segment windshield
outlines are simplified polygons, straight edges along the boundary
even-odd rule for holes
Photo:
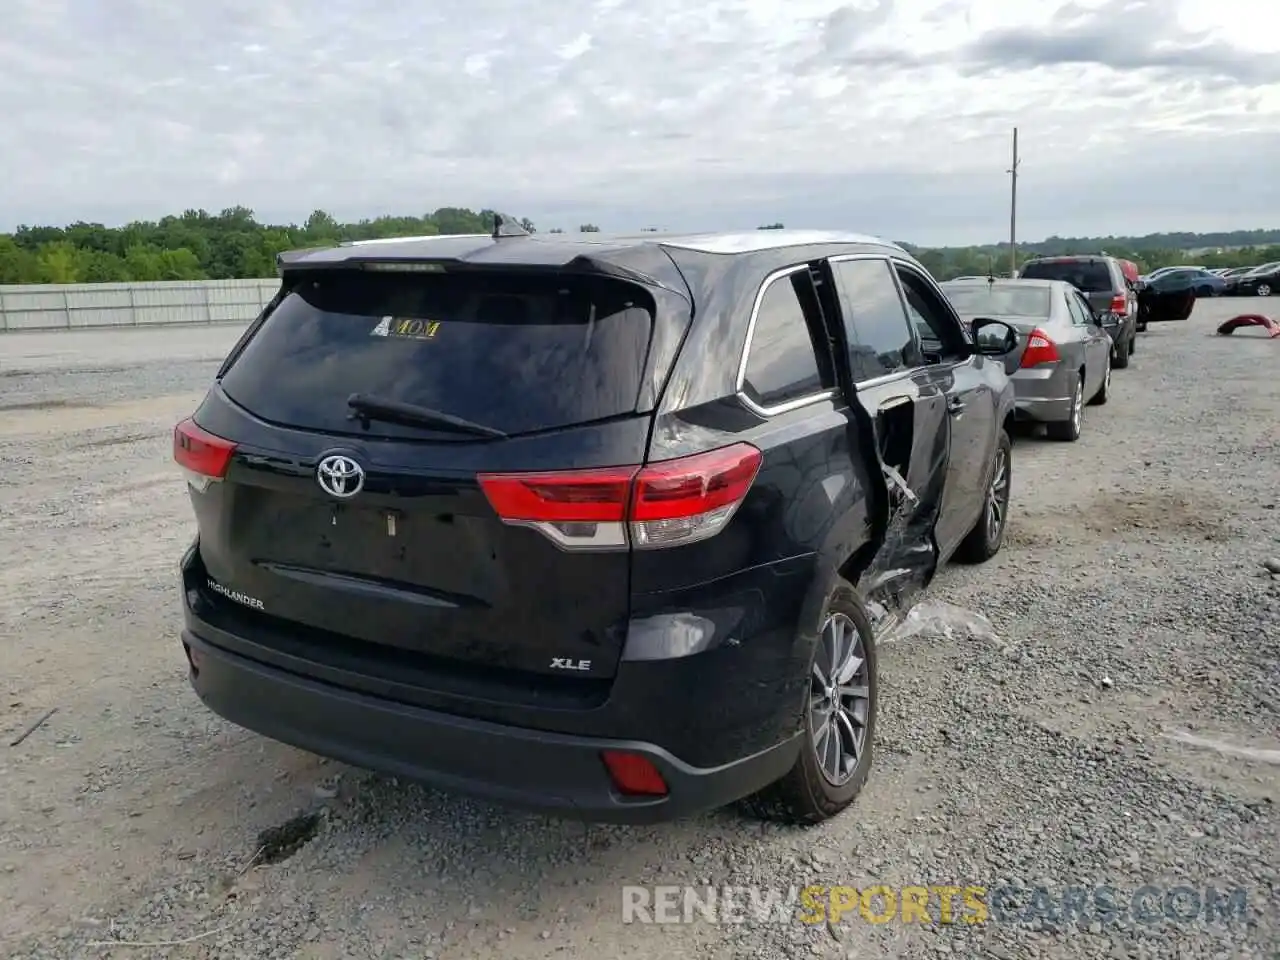
[[[374,421],[365,433],[352,419],[348,401],[352,393],[426,408],[512,434],[546,430],[622,415],[636,409],[651,334],[652,300],[643,288],[615,280],[580,275],[496,273],[419,274],[337,271],[304,280],[277,306],[223,376],[220,385],[230,399],[264,420],[323,432],[428,438],[439,431],[402,422]]]
[[[943,284],[942,288],[958,313],[967,319],[981,316],[994,317],[1012,317],[1047,318],[1051,311],[1051,293],[1049,288],[1040,286],[1025,286],[1007,283],[1001,284],[982,283],[978,284]]]
[[[1070,283],[1083,292],[1109,292],[1114,289],[1110,270],[1106,262],[1081,260],[1030,262],[1023,270],[1021,276],[1028,279],[1043,279],[1060,280]]]

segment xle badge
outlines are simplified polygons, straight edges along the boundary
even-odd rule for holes
[[[553,658],[550,665],[552,669],[557,669],[579,671],[590,671],[592,660],[577,660],[566,658]]]

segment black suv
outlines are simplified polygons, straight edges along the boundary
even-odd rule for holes
[[[198,411],[174,430],[174,456],[187,476],[199,534],[181,561],[185,624],[182,636],[194,689],[209,708],[245,728],[346,762],[524,806],[599,820],[656,821],[751,797],[760,813],[811,823],[843,810],[867,778],[876,713],[876,634],[911,597],[952,553],[980,562],[1000,549],[1009,504],[1012,328],[979,320],[967,331],[924,269],[898,246],[856,235],[777,231],[682,237],[531,236],[500,226],[493,236],[452,236],[357,244],[281,256],[282,289],[231,351]]]
[[[1071,283],[1085,295],[1096,314],[1102,316],[1104,328],[1112,338],[1112,366],[1125,369],[1136,346],[1136,336],[1139,329],[1139,309],[1138,294],[1126,279],[1120,261],[1111,256],[1094,256],[1063,256],[1034,259],[1025,264],[1019,272],[1019,276],[1026,279],[1057,280]]]

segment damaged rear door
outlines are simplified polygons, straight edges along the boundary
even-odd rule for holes
[[[947,425],[949,438],[945,488],[941,510],[934,531],[941,557],[948,558],[981,517],[989,471],[993,463],[999,431],[999,396],[997,385],[1004,382],[1003,376],[993,380],[988,365],[1004,361],[972,355],[960,318],[932,280],[918,267],[899,260],[894,262],[909,316],[921,343],[925,367],[919,374],[930,378],[946,396]]]
[[[824,264],[834,282],[842,323],[840,328],[854,400],[862,406],[873,424],[877,454],[888,485],[888,521],[883,542],[862,586],[869,598],[901,607],[933,575],[938,555],[932,531],[946,499],[950,440],[946,393],[924,367],[920,341],[910,326],[891,264],[886,257],[855,255],[831,258]]]

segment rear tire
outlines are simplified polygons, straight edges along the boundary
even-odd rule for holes
[[[989,479],[984,492],[983,511],[976,524],[957,548],[954,559],[962,563],[984,563],[1000,551],[1008,519],[1011,483],[1011,440],[1007,432],[1001,428]]]
[[[1073,442],[1079,439],[1082,429],[1084,398],[1084,379],[1083,374],[1078,374],[1073,389],[1072,402],[1068,418],[1062,421],[1051,421],[1046,424],[1046,434],[1050,439],[1065,442]]]
[[[1128,345],[1128,351],[1131,358],[1136,352],[1137,331],[1135,327],[1135,333],[1129,338]]]
[[[1113,349],[1112,367],[1116,369],[1124,369],[1129,365],[1130,347],[1130,339],[1126,338],[1115,345]]]
[[[792,769],[780,779],[742,801],[745,810],[758,818],[798,825],[814,825],[838,815],[856,799],[867,779],[872,762],[877,704],[878,676],[875,640],[869,617],[853,585],[838,578],[824,609],[818,640],[808,666],[809,689],[806,695],[801,751]],[[824,693],[832,688],[826,680],[835,673],[842,711],[833,714],[827,709],[831,701]],[[841,657],[837,630],[845,630],[846,656]],[[842,695],[845,690],[866,695],[861,701],[852,693],[847,701]],[[861,748],[849,749],[861,735]],[[823,716],[834,717],[834,723],[823,722]],[[837,745],[842,749],[838,757],[832,751]]]

